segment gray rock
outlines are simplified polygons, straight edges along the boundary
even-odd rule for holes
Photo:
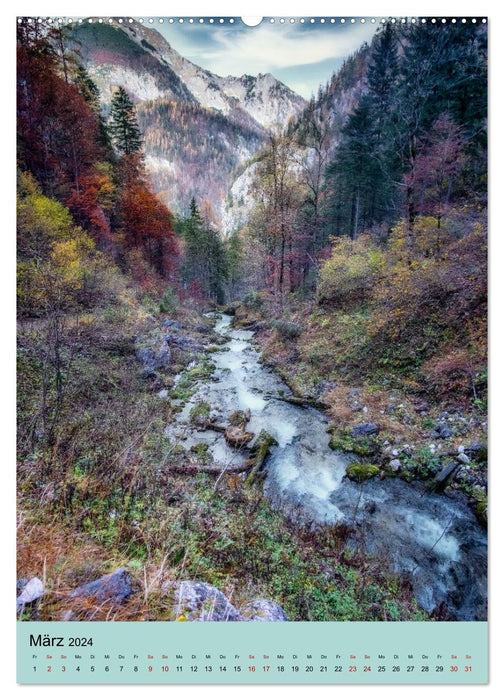
[[[334,390],[337,386],[336,381],[321,380],[317,385],[315,391],[315,395],[318,399],[328,392]]]
[[[136,358],[144,365],[143,370],[145,374],[150,375],[155,374],[156,370],[168,368],[171,363],[171,350],[165,339],[160,340],[141,338],[137,339],[137,346],[140,345],[136,350]]]
[[[44,586],[42,581],[36,577],[32,577],[24,586],[16,601],[16,609],[18,613],[22,610],[25,605],[31,603],[40,598],[44,595]]]
[[[457,472],[460,468],[460,464],[455,462],[451,462],[441,470],[435,477],[433,481],[434,489],[437,491],[442,492],[448,485],[455,476]]]
[[[110,574],[105,575],[94,581],[84,584],[76,589],[70,594],[70,598],[88,597],[95,596],[99,601],[122,602],[131,595],[131,580],[128,571],[124,566]]]
[[[474,461],[479,462],[485,462],[487,459],[487,446],[482,443],[472,443],[466,452]]]
[[[470,463],[470,459],[469,458],[465,453],[461,452],[459,452],[457,456],[457,460],[462,463],[464,464],[468,464]]]
[[[162,590],[165,595],[172,600],[172,615],[176,619],[182,616],[188,621],[243,621],[241,614],[229,601],[223,593],[214,587],[204,582],[198,581],[182,581],[180,582],[169,582],[163,585]]]
[[[26,585],[28,583],[29,579],[21,578],[16,583],[16,596],[18,596]]]
[[[389,462],[389,467],[395,472],[399,471],[401,467],[401,461],[398,459],[394,459]]]
[[[440,423],[439,425],[434,428],[433,433],[432,433],[434,437],[436,437],[444,439],[450,438],[452,435],[452,430],[449,428],[444,424]]]
[[[164,326],[172,329],[173,330],[180,330],[181,328],[181,324],[177,321],[170,319],[165,319],[164,324]]]
[[[372,423],[363,423],[354,427],[351,431],[351,437],[360,437],[373,435],[379,433],[379,428],[376,424]]]
[[[172,335],[168,334],[165,336],[165,340],[169,345],[196,352],[201,352],[204,350],[204,346],[198,343],[188,336],[184,335]]]
[[[246,620],[268,622],[287,621],[288,617],[282,607],[273,601],[265,599],[256,599],[244,605],[240,611],[243,616]]]

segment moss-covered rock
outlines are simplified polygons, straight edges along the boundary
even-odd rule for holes
[[[191,423],[195,425],[199,425],[205,423],[209,419],[210,413],[210,404],[205,401],[201,401],[191,408],[189,414],[189,418]]]
[[[211,460],[211,456],[209,453],[209,448],[208,444],[201,442],[203,443],[198,443],[194,445],[190,448],[190,452],[195,455],[197,459],[205,464],[209,463]]]
[[[346,467],[346,473],[349,478],[360,483],[378,475],[380,472],[380,467],[376,465],[368,463],[352,463]]]
[[[335,451],[344,452],[350,452],[358,455],[362,457],[375,457],[379,449],[379,445],[372,438],[356,438],[351,436],[349,432],[343,431],[333,426],[329,430],[331,437],[329,443],[329,447]]]

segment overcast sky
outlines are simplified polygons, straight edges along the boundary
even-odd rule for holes
[[[353,53],[366,41],[371,39],[378,26],[370,21],[351,23],[349,18],[343,25],[338,17],[333,24],[328,18],[323,24],[318,17],[313,24],[308,16],[302,24],[297,17],[293,24],[288,16],[283,24],[276,18],[273,24],[266,17],[258,27],[248,27],[237,17],[232,25],[227,17],[224,24],[220,24],[218,15],[212,25],[206,17],[204,24],[198,24],[198,17],[193,24],[175,22],[171,25],[166,18],[161,25],[157,20],[151,26],[161,32],[174,49],[193,62],[221,76],[265,73],[269,72],[305,98],[317,93],[320,84],[325,84],[333,72],[339,68],[345,58]]]

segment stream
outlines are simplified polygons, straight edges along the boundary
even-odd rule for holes
[[[371,479],[359,485],[346,477],[346,465],[357,460],[351,455],[335,452],[329,446],[328,421],[320,411],[287,403],[274,397],[293,393],[276,374],[261,364],[260,356],[251,343],[253,331],[232,329],[230,315],[217,315],[214,330],[226,339],[225,349],[211,354],[210,358],[216,367],[210,382],[201,382],[197,390],[166,430],[167,436],[187,450],[199,443],[206,443],[214,461],[223,466],[238,466],[249,458],[248,451],[235,449],[227,445],[224,434],[190,425],[190,409],[203,400],[211,405],[211,419],[220,424],[227,424],[229,415],[236,410],[250,410],[251,418],[246,428],[257,436],[263,428],[275,437],[278,443],[265,463],[264,494],[273,506],[294,521],[315,528],[344,524],[351,529],[346,549],[363,549],[391,571],[409,578],[418,605],[429,613],[443,605],[448,618],[462,620],[486,620],[486,587],[487,537],[461,494],[438,494],[426,492],[424,483],[416,482],[409,484],[398,478]]]

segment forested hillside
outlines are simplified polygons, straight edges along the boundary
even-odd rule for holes
[[[44,578],[44,594],[17,609],[23,619],[209,619],[175,607],[169,593],[182,581],[203,581],[232,597],[237,619],[335,620],[486,619],[485,532],[487,513],[486,416],[487,386],[487,51],[485,26],[386,22],[305,105],[269,75],[250,79],[249,105],[235,97],[233,110],[210,108],[186,86],[213,76],[176,55],[165,69],[158,55],[168,44],[138,28],[89,28],[73,33],[60,24],[23,18],[17,26],[18,478],[18,571],[20,580]],[[119,570],[122,592],[103,599],[82,593],[82,585]],[[262,126],[250,116],[262,101],[266,84],[283,125]],[[248,81],[215,78],[222,104]],[[153,94],[140,100],[127,84],[143,75]],[[125,85],[93,79],[125,76]],[[406,523],[407,536],[395,532],[393,523]]]

